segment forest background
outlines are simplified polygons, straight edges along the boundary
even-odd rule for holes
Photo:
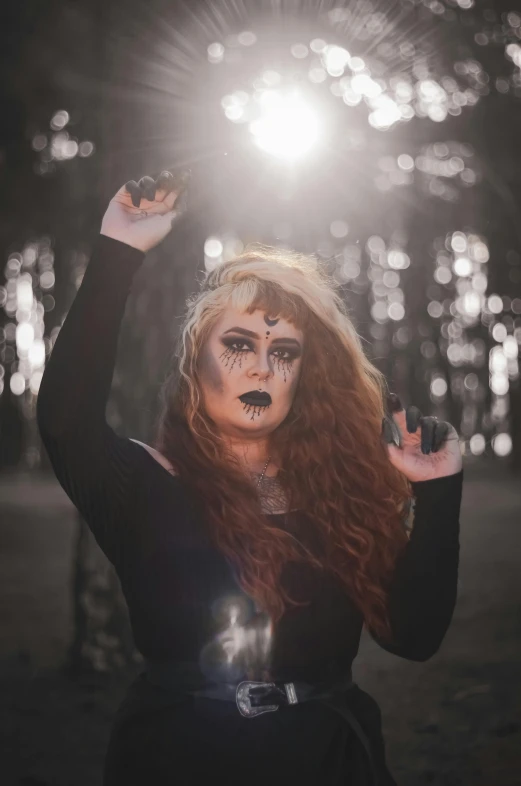
[[[489,783],[500,771],[503,784],[517,783],[520,720],[518,696],[510,691],[520,653],[515,562],[521,464],[521,387],[518,358],[521,335],[521,11],[506,0],[361,0],[355,3],[290,0],[180,3],[23,0],[0,10],[0,534],[2,541],[2,678],[6,698],[5,729],[14,783],[95,783],[109,722],[125,685],[139,666],[116,576],[55,482],[37,431],[35,413],[39,382],[58,332],[81,282],[104,208],[122,182],[170,167],[192,167],[189,212],[164,244],[149,255],[137,275],[124,319],[107,419],[116,432],[150,443],[158,396],[187,296],[195,290],[199,276],[255,240],[317,254],[336,278],[370,357],[405,403],[450,421],[459,431],[470,493],[461,518],[473,522],[458,604],[461,637],[467,619],[475,625],[480,662],[450,670],[441,659],[412,670],[417,700],[389,734],[392,758],[405,783]],[[254,145],[249,125],[260,92],[302,89],[324,125],[322,147],[292,164]],[[392,685],[407,685],[412,671],[362,647],[361,676],[372,682],[386,713],[397,695],[383,675],[401,675]],[[71,733],[70,755],[57,756],[42,727],[51,735]],[[459,720],[448,709],[469,698],[485,704]],[[486,555],[495,555],[487,593],[478,581]],[[410,732],[425,710],[437,717],[421,723],[422,743]],[[497,618],[486,645],[480,613]],[[80,739],[87,764],[78,769],[74,754]],[[442,711],[444,692],[460,699]],[[428,668],[431,693],[420,692]],[[489,734],[505,748],[488,747]],[[477,764],[483,750],[489,753],[486,764]]]

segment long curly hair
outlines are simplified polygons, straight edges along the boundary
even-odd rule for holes
[[[381,434],[387,388],[384,375],[367,358],[336,283],[315,257],[254,243],[238,256],[204,275],[199,292],[186,300],[186,312],[167,377],[162,385],[154,445],[172,464],[183,483],[194,493],[210,526],[211,537],[234,570],[241,588],[277,623],[289,606],[307,605],[291,598],[280,584],[281,570],[287,561],[307,562],[320,570],[332,571],[340,580],[372,633],[392,641],[387,599],[395,564],[408,540],[403,524],[404,510],[412,496],[409,481],[390,463]],[[269,435],[269,452],[280,459],[278,477],[289,497],[289,508],[306,512],[321,549],[310,551],[294,535],[276,526],[262,513],[254,482],[216,430],[215,423],[205,412],[200,379],[199,358],[213,325],[228,306],[249,314],[258,309],[283,317],[305,333],[300,377],[292,406],[284,421]]]

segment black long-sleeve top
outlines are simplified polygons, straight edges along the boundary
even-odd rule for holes
[[[234,680],[244,679],[249,655],[227,658],[224,653],[237,652],[238,643],[266,642],[256,609],[238,585],[226,559],[216,550],[186,488],[138,443],[115,433],[106,422],[105,413],[115,362],[119,330],[133,278],[145,254],[118,241],[100,235],[79,290],[60,331],[43,376],[38,397],[37,414],[39,430],[58,481],[90,527],[99,545],[116,568],[127,603],[137,649],[150,660],[198,663],[202,671],[213,680],[233,673]],[[459,549],[459,516],[464,470],[453,475],[412,484],[415,501],[413,528],[407,547],[397,565],[390,593],[390,616],[397,645],[393,647],[375,637],[380,645],[397,656],[418,661],[426,660],[438,650],[452,618],[456,598]],[[274,679],[315,681],[327,674],[348,673],[358,650],[363,618],[337,581],[309,566],[290,564],[281,577],[294,597],[311,599],[310,605],[287,611],[270,643],[270,669]],[[132,690],[118,721],[119,734],[126,717],[146,717],[154,705],[143,679]],[[275,525],[296,527],[302,540],[312,531],[312,522],[300,511],[286,518],[281,514],[269,515]],[[341,780],[320,780],[337,755],[330,751],[327,765],[315,759],[318,780],[309,780],[312,763],[303,764],[301,783],[345,783]],[[280,712],[245,721],[251,735],[269,717],[280,741],[286,713]],[[319,724],[328,751],[340,720],[330,717]],[[135,754],[134,746],[120,742],[116,758],[123,769]],[[167,760],[151,749],[148,756],[168,767]],[[178,752],[191,750],[190,743],[184,739]],[[290,735],[283,750],[291,751]],[[136,774],[140,766],[134,762],[131,771]],[[185,716],[183,729],[192,728]],[[241,615],[233,622],[234,608]],[[367,702],[375,702],[361,690]],[[361,776],[352,783],[365,783]]]

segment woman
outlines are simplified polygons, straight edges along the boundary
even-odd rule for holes
[[[364,355],[359,338],[332,283],[311,257],[264,247],[254,248],[208,273],[197,296],[190,298],[173,371],[163,388],[163,405],[154,448],[115,434],[105,420],[120,324],[133,277],[147,252],[169,233],[184,183],[167,173],[128,183],[109,203],[95,251],[46,367],[38,398],[38,425],[57,477],[118,573],[128,605],[136,645],[145,658],[145,669],[130,687],[111,732],[104,774],[104,786],[143,784],[207,784],[211,776],[228,784],[339,786],[395,783],[386,766],[379,705],[350,679],[363,623],[381,647],[403,658],[422,662],[437,652],[451,620],[457,590],[459,515],[463,474],[458,435],[451,425],[423,415],[413,406],[404,411],[395,395],[389,398],[392,415],[384,414],[384,378]]]

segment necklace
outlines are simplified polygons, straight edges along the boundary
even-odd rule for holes
[[[264,500],[264,504],[262,509],[265,514],[279,514],[284,513],[284,523],[287,524],[287,502],[283,490],[281,495],[281,489],[277,479],[276,478],[270,479],[270,483],[274,484],[275,488],[271,488],[268,499]],[[269,456],[257,483],[257,489],[258,489],[264,477],[267,468],[271,460],[271,456]],[[282,507],[282,511],[278,509]]]
[[[257,484],[257,488],[259,487],[261,482],[262,482],[264,475],[271,459],[271,456],[269,456],[267,461],[261,474],[259,480]]]

